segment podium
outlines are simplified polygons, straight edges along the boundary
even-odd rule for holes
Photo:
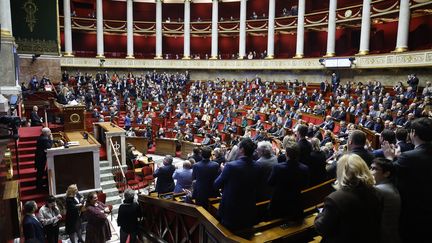
[[[182,141],[181,148],[181,158],[183,159],[187,159],[188,155],[188,154],[192,153],[193,149],[196,147],[202,147],[202,145],[201,143],[197,143],[186,141]]]
[[[116,150],[117,150],[121,165],[126,165],[126,134],[125,130],[114,124],[109,122],[95,122],[93,128],[94,126],[94,136],[100,143],[105,145],[106,148],[107,158],[111,167],[113,164],[113,158],[115,155],[112,149],[111,142],[112,142]]]
[[[101,190],[100,181],[99,149],[100,145],[94,137],[86,132],[67,132],[60,135],[67,142],[73,142],[74,146],[70,145],[67,149],[63,146],[59,147],[55,147],[47,150],[48,182],[50,195],[61,196],[66,192],[67,187],[71,184],[76,184],[82,191],[87,192]],[[83,138],[85,133],[88,138],[87,139]]]
[[[178,140],[174,138],[156,138],[156,149],[155,153],[159,155],[168,155],[175,156],[176,154],[176,143]]]
[[[86,129],[85,126],[85,106],[83,105],[63,105],[55,101],[54,102],[55,106],[60,110],[61,114],[60,116],[63,118],[64,124],[64,130],[65,132],[74,131],[82,131]]]

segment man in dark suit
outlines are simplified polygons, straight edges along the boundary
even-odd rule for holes
[[[303,207],[301,197],[301,190],[305,188],[308,184],[309,174],[309,170],[307,166],[299,162],[299,150],[298,145],[294,142],[289,142],[285,148],[285,153],[287,160],[281,163],[274,165],[268,180],[270,186],[274,187],[274,190],[269,207],[270,214],[272,218],[278,218],[283,217],[290,221],[297,222],[303,219]]]
[[[204,147],[201,151],[202,160],[197,163],[193,165],[192,177],[195,182],[194,184],[194,188],[192,197],[196,199],[196,204],[207,208],[208,204],[208,198],[213,197],[218,197],[219,193],[213,186],[214,181],[218,176],[220,172],[220,168],[218,163],[210,160],[211,155],[212,151],[209,147]]]
[[[38,107],[36,106],[34,106],[30,116],[31,122],[31,126],[41,126],[42,124],[42,119],[38,114]]]
[[[37,205],[35,201],[27,201],[24,205],[24,209],[25,215],[23,221],[23,231],[25,239],[26,242],[43,243],[45,243],[45,237],[42,224],[36,217],[35,214],[36,209],[37,211]]]
[[[256,193],[257,183],[261,182],[262,172],[260,167],[253,159],[253,154],[256,146],[250,138],[245,138],[238,144],[238,159],[226,164],[221,174],[214,183],[215,188],[223,189],[222,200],[218,212],[221,222],[224,226],[231,230],[235,230],[242,229],[253,226],[257,222],[256,213]]]
[[[358,130],[354,130],[349,136],[347,141],[348,151],[355,154],[359,155],[366,163],[369,167],[371,165],[373,158],[374,160],[374,155],[365,149],[366,141],[367,140],[366,135],[363,131]]]
[[[401,224],[400,231],[403,242],[412,242],[421,243],[430,242],[429,231],[430,233],[430,221],[432,217],[432,187],[432,165],[431,161],[432,149],[432,120],[428,118],[420,118],[415,120],[411,123],[409,135],[411,140],[415,147],[413,150],[407,151],[402,153],[397,157],[396,147],[386,143],[383,146],[385,157],[392,160],[397,159],[394,163],[396,167],[396,185],[400,193],[401,199]]]
[[[163,161],[163,166],[157,169],[154,174],[153,173],[154,178],[159,178],[157,179],[156,188],[156,192],[158,192],[158,194],[168,193],[173,191],[175,186],[174,181],[172,177],[175,170],[175,166],[173,164],[172,166],[173,158],[171,155],[166,155]]]
[[[51,131],[49,128],[45,127],[42,131],[41,135],[38,137],[36,145],[35,158],[35,167],[37,171],[36,178],[36,185],[38,190],[44,189],[43,188],[44,183],[45,185],[43,178],[44,174],[46,177],[46,151],[52,147],[54,142],[52,138]]]
[[[324,122],[320,124],[320,127],[326,130],[334,131],[333,130],[335,125],[332,117],[330,116],[326,116],[326,117]]]
[[[306,136],[308,132],[308,127],[304,125],[299,125],[297,129],[297,134],[296,132],[297,138],[297,142],[299,149],[300,156],[299,157],[299,161],[302,163],[309,163],[310,154],[312,151],[312,146],[310,142],[306,139]]]
[[[332,73],[331,80],[333,92],[335,92],[339,86],[340,82],[340,79],[338,75],[335,74],[337,73]]]
[[[411,143],[407,143],[407,141],[408,131],[404,128],[398,128],[396,131],[396,143],[399,147],[400,148],[400,152],[403,152],[408,151],[414,149],[414,145]]]
[[[126,189],[124,192],[124,199],[123,204],[120,205],[118,213],[117,223],[120,228],[120,243],[126,243],[128,235],[130,235],[130,243],[135,243],[137,238],[139,221],[142,216],[140,206],[136,203],[134,199],[135,195],[134,191],[130,189]]]

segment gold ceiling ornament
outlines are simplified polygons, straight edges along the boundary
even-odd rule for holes
[[[34,0],[27,0],[23,5],[22,9],[23,8],[26,14],[25,21],[30,30],[30,32],[33,32],[35,24],[36,24],[37,20],[35,16],[35,14],[38,10],[38,8],[35,3]]]

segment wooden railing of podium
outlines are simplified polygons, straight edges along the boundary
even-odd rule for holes
[[[306,217],[301,224],[293,226],[285,227],[286,221],[282,219],[265,220],[250,228],[237,232],[233,232],[225,228],[210,212],[199,206],[174,200],[161,199],[156,197],[143,195],[139,195],[139,201],[144,217],[142,224],[142,233],[156,241],[161,240],[165,242],[237,242],[247,243],[252,242],[269,242],[279,240],[287,241],[307,237],[314,235],[313,231],[316,209],[323,205],[324,198],[334,190],[332,185],[335,180],[330,180],[302,191],[302,195],[304,203],[304,209]],[[257,203],[257,208],[266,210],[269,201]],[[212,203],[218,203],[218,200]]]

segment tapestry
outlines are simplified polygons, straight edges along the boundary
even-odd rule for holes
[[[58,2],[55,0],[12,0],[11,3],[12,27],[13,35],[18,46],[18,53],[23,54],[35,54],[56,55],[60,55],[58,24]]]

